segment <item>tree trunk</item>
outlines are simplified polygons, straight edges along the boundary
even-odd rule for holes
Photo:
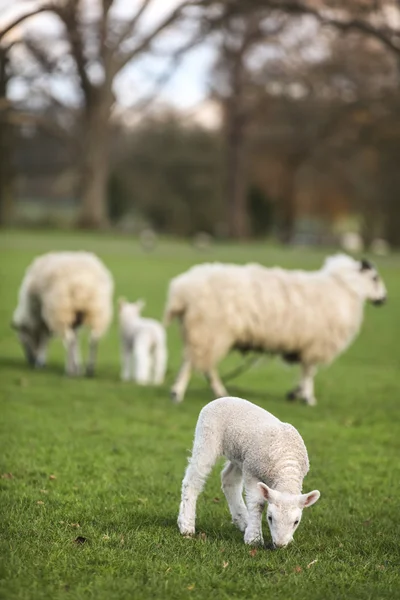
[[[81,213],[79,219],[79,225],[85,228],[100,229],[108,226],[107,193],[107,188],[109,173],[109,154],[108,150],[111,104],[109,98],[99,93],[97,98],[86,107],[84,115],[84,140],[80,168],[80,185]]]
[[[11,110],[6,96],[8,79],[7,72],[7,53],[2,49],[0,49],[0,226],[4,226],[10,223],[12,215],[14,203],[14,173],[12,161],[13,149],[13,136],[14,132],[11,120]]]
[[[225,203],[228,213],[228,218],[229,234],[232,238],[239,239],[243,239],[247,237],[249,233],[249,229],[247,199],[247,178],[246,174],[247,152],[245,127],[244,118],[239,114],[240,107],[235,106],[235,100],[232,101],[233,106],[228,108],[226,127],[226,199]]]
[[[297,169],[291,165],[288,166],[284,173],[278,209],[280,214],[279,223],[279,239],[284,244],[289,244],[292,240],[294,236],[297,216],[295,192],[295,181]]]

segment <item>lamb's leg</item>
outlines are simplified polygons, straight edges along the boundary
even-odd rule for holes
[[[167,363],[167,351],[165,343],[159,340],[155,347],[154,356],[154,374],[153,378],[154,384],[159,385],[163,383],[165,376],[166,369]]]
[[[193,535],[195,531],[196,507],[197,499],[203,488],[206,480],[216,461],[219,455],[218,451],[212,443],[208,440],[201,440],[195,439],[192,455],[189,461],[182,484],[181,500],[177,522],[181,535]]]
[[[129,381],[132,377],[133,373],[132,365],[133,357],[133,344],[131,340],[122,339],[120,349],[121,347],[121,380],[125,381]]]
[[[89,354],[86,369],[86,376],[90,377],[94,376],[95,369],[95,365],[97,356],[99,337],[95,334],[91,332],[89,340]]]
[[[246,501],[248,513],[248,524],[245,531],[244,540],[246,544],[257,545],[263,545],[262,522],[262,515],[265,505],[265,501],[257,486],[257,480],[250,477],[245,479],[245,483]]]
[[[248,511],[243,499],[243,477],[241,469],[231,462],[228,461],[221,474],[222,489],[226,497],[231,514],[233,523],[243,532],[246,530],[248,523]]]
[[[287,398],[290,400],[302,399],[309,405],[313,406],[317,403],[316,399],[314,395],[314,379],[316,372],[316,367],[313,365],[302,365],[302,375],[301,380],[299,384],[295,389],[288,393]]]
[[[182,364],[176,380],[172,388],[171,393],[171,397],[174,402],[179,403],[183,401],[184,397],[188,384],[190,380],[192,367],[189,359],[185,358]]]
[[[214,368],[209,370],[206,374],[206,376],[214,393],[217,398],[223,397],[228,395],[227,391],[224,386],[219,376],[217,369]]]
[[[146,385],[150,382],[151,364],[151,349],[149,341],[145,338],[137,338],[134,343],[134,347],[135,379],[138,384],[142,385]]]

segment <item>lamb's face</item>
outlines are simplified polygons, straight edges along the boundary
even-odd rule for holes
[[[129,302],[123,299],[120,299],[119,304],[119,313],[122,320],[126,319],[131,322],[141,316],[141,312],[145,304],[143,300],[139,300],[136,302]]]
[[[295,495],[281,492],[272,489],[262,483],[258,483],[259,487],[268,503],[267,514],[267,522],[270,530],[273,543],[275,548],[285,547],[293,540],[293,536],[301,520],[303,509],[310,506],[316,502],[320,496],[320,492],[316,490],[306,494]]]
[[[365,298],[375,305],[381,305],[386,301],[387,295],[387,291],[383,281],[374,267],[368,260],[361,260],[359,269]]]

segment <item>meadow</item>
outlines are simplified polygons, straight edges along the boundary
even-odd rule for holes
[[[180,362],[181,345],[176,324],[168,332],[170,358],[166,384],[159,388],[144,388],[119,381],[119,347],[116,321],[101,345],[95,379],[69,379],[63,375],[64,350],[59,339],[51,343],[47,369],[33,372],[25,363],[10,322],[23,272],[35,255],[53,249],[88,249],[97,253],[114,274],[117,295],[147,298],[145,315],[161,318],[168,279],[195,263],[211,260],[260,263],[288,267],[319,268],[325,254],[319,250],[283,249],[265,244],[217,245],[202,253],[184,242],[162,241],[152,253],[144,253],[134,238],[92,234],[12,231],[0,234],[0,598],[9,600],[70,599],[122,600],[127,599],[246,599],[271,598],[275,600],[390,599],[400,598],[400,388],[399,383],[400,255],[375,260],[387,285],[390,299],[384,308],[367,307],[362,333],[348,351],[327,369],[321,370],[316,380],[317,408],[286,402],[284,393],[291,388],[298,371],[269,356],[228,385],[230,393],[253,401],[298,428],[307,445],[312,468],[304,483],[304,490],[320,489],[321,500],[305,512],[293,544],[284,550],[252,549],[243,544],[242,534],[231,524],[228,509],[220,488],[219,467],[214,470],[198,503],[197,535],[193,540],[180,537],[176,524],[181,483],[199,410],[213,397],[201,375],[194,377],[183,405],[175,406],[169,400],[169,390]],[[241,356],[232,354],[221,366],[222,375],[241,364]],[[270,539],[264,518],[264,539]]]

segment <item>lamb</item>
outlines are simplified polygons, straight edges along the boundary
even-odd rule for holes
[[[112,275],[96,255],[86,252],[50,252],[36,258],[27,269],[20,288],[18,303],[13,315],[12,326],[16,330],[29,364],[37,368],[45,365],[48,342],[53,335],[61,336],[66,350],[66,363],[65,370],[68,375],[72,376],[81,374],[81,361],[79,349],[78,332],[81,326],[87,326],[90,330],[89,353],[86,370],[87,375],[93,375],[96,361],[98,342],[108,329],[112,319],[113,310],[112,301],[114,285]]]
[[[309,469],[308,455],[302,437],[292,425],[282,422],[270,413],[244,399],[232,397],[224,397],[210,402],[201,410],[196,427],[192,454],[182,484],[182,493],[178,519],[178,527],[182,535],[193,535],[195,531],[196,503],[208,476],[218,457],[225,456],[227,462],[221,474],[222,487],[235,525],[244,533],[245,544],[263,544],[262,525],[262,514],[266,502],[268,502],[267,519],[274,547],[284,547],[290,543],[301,519],[303,509],[317,502],[320,496],[318,489],[302,495],[302,482]],[[243,500],[243,482],[246,496],[246,505]]]
[[[170,281],[164,320],[166,326],[174,318],[180,319],[184,342],[184,359],[171,393],[176,402],[182,402],[193,368],[204,373],[208,378],[216,397],[227,396],[226,391],[218,374],[217,365],[231,350],[267,352],[281,355],[288,363],[301,363],[302,375],[299,386],[288,394],[289,399],[301,399],[311,406],[317,403],[314,393],[314,378],[318,365],[328,364],[349,346],[361,327],[365,300],[381,305],[386,299],[386,288],[374,267],[366,260],[358,261],[346,255],[339,254],[327,258],[322,268],[315,272],[285,270],[281,268],[267,268],[257,264],[239,265],[217,263],[197,265]]]
[[[131,304],[121,297],[119,301],[119,315],[122,365],[121,380],[135,379],[137,383],[144,385],[151,383],[158,385],[163,383],[166,369],[167,357],[166,337],[164,327],[156,320],[141,317],[141,311],[145,304],[143,299]],[[133,363],[135,367],[135,374],[133,374]]]

